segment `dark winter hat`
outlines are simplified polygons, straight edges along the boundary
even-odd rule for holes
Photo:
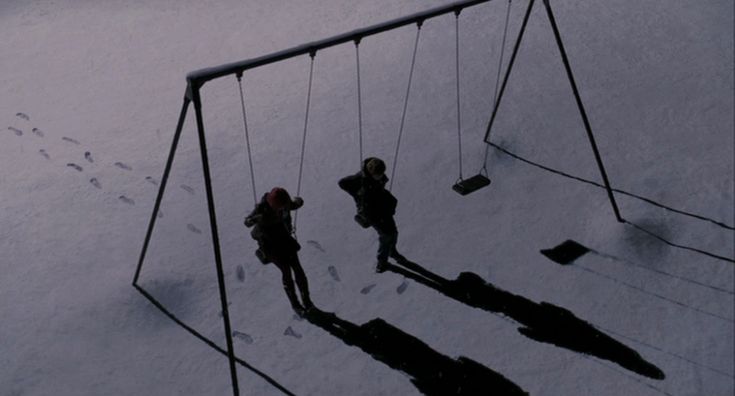
[[[266,200],[271,207],[272,208],[277,210],[285,207],[291,202],[291,198],[288,192],[284,189],[280,187],[275,187],[266,195]]]
[[[381,159],[377,158],[372,158],[367,161],[365,168],[368,172],[373,175],[381,175],[385,173],[386,167],[385,163]]]

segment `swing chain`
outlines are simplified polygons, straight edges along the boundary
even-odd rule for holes
[[[258,202],[257,199],[254,172],[252,158],[251,146],[250,142],[244,98],[242,82],[242,77],[243,73],[241,71],[235,74],[238,82],[239,92],[240,99],[243,119],[243,125],[246,142],[250,175],[254,203],[256,206]]]
[[[396,147],[388,190],[392,192],[392,186],[395,179],[395,172],[398,160],[400,146],[404,128],[407,110],[415,66],[418,47],[423,20],[419,20],[417,23],[417,30],[414,45],[407,85],[401,117],[401,119]]]
[[[362,169],[363,156],[363,152],[362,109],[361,89],[360,66],[359,45],[362,37],[357,37],[354,41],[355,45],[356,61],[357,99],[358,111],[358,130],[359,152],[359,168]]]
[[[459,42],[459,17],[461,10],[461,9],[455,10],[455,67],[456,97],[457,119],[458,152],[459,164],[459,177],[458,181],[462,181],[463,179],[462,147],[461,130],[461,107],[460,100],[461,102],[460,87],[460,65]]]
[[[301,187],[305,154],[305,148],[308,126],[310,107],[312,88],[314,66],[316,50],[313,50],[309,52],[310,58],[310,63],[308,84],[304,122],[303,133],[300,157],[300,161],[296,195],[300,196]],[[293,227],[291,232],[296,240],[296,233],[298,217],[298,211],[296,211],[294,215]]]

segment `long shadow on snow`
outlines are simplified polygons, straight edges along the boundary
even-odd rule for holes
[[[516,395],[528,395],[520,387],[500,374],[466,357],[453,359],[434,350],[425,343],[378,318],[361,325],[357,325],[331,314],[313,308],[306,317],[308,321],[342,340],[345,344],[358,347],[375,359],[396,370],[400,370],[411,377],[411,381],[419,391],[426,395]]]
[[[660,380],[664,379],[665,375],[659,368],[643,359],[637,352],[598,330],[590,324],[578,318],[570,311],[546,302],[535,303],[525,298],[500,289],[484,281],[479,275],[469,272],[462,272],[456,280],[447,280],[427,270],[415,263],[407,262],[400,267],[392,264],[387,265],[387,270],[400,274],[436,290],[449,297],[470,306],[492,312],[503,314],[524,325],[517,330],[531,339],[611,361],[627,369],[647,377]]]

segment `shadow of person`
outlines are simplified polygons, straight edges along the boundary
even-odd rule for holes
[[[637,352],[600,331],[590,324],[578,318],[570,311],[546,302],[535,303],[525,298],[500,289],[484,281],[479,275],[469,272],[463,272],[454,280],[449,280],[434,274],[413,262],[403,262],[401,267],[388,263],[386,270],[402,275],[424,285],[434,289],[451,298],[470,306],[491,312],[504,314],[523,326],[517,329],[523,335],[536,341],[548,343],[577,352],[587,354],[616,363],[624,368],[653,379],[661,380],[666,377],[659,368],[643,359]]]
[[[500,374],[466,357],[454,359],[439,353],[420,340],[378,318],[361,325],[357,325],[338,317],[332,313],[327,313],[314,308],[304,317],[310,322],[342,340],[345,344],[357,347],[377,360],[396,370],[402,371],[411,377],[411,381],[418,390],[426,395],[511,395],[528,395],[520,387]]]

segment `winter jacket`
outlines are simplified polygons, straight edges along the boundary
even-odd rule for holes
[[[264,194],[261,200],[256,206],[254,210],[245,218],[244,224],[248,227],[253,227],[251,233],[251,237],[259,243],[260,247],[266,254],[271,255],[281,253],[292,253],[298,251],[300,247],[297,241],[291,236],[293,229],[290,211],[300,208],[303,204],[303,200],[299,197],[295,197],[287,208],[279,212],[271,208],[266,199],[267,194]]]
[[[379,180],[375,180],[365,169],[366,165],[373,157],[364,159],[361,171],[353,175],[342,178],[338,183],[341,188],[353,197],[358,208],[358,212],[362,214],[373,223],[378,222],[394,215],[396,210],[397,202],[396,198],[385,187],[388,180],[387,176],[383,175]]]

